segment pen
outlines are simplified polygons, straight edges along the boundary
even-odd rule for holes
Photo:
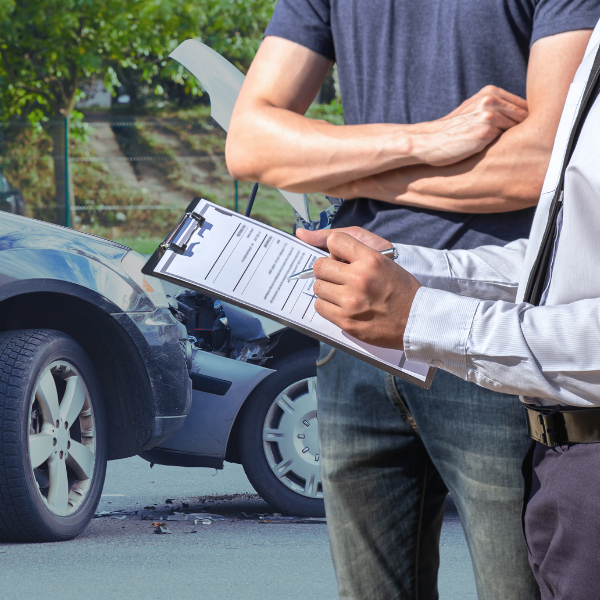
[[[304,270],[288,277],[288,281],[293,280],[306,279],[313,278],[314,276],[312,268],[310,269]],[[392,247],[387,249],[380,251],[380,255],[381,254],[394,260],[394,259],[398,258],[398,253],[396,247]]]

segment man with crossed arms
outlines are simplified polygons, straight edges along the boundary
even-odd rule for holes
[[[358,224],[385,238],[436,248],[471,248],[486,244],[501,245],[527,235],[549,158],[552,142],[568,87],[600,12],[598,0],[371,0],[280,0],[264,41],[248,73],[233,114],[226,147],[227,164],[233,176],[299,192],[321,192],[347,199],[333,222],[335,228]],[[480,599],[530,600],[538,594],[521,537],[520,512],[522,489],[519,466],[527,441],[523,410],[517,398],[485,390],[439,370],[429,391],[417,389],[345,354],[323,346],[318,375],[321,468],[329,532],[340,597],[361,599],[437,598],[438,546],[445,498],[449,489],[457,505],[471,552]],[[346,125],[338,127],[303,117],[333,60],[337,61]]]

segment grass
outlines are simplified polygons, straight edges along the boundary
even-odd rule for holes
[[[112,128],[123,155],[156,158],[160,160],[131,163],[140,183],[138,187],[127,185],[110,167],[110,162],[71,162],[75,204],[93,207],[100,205],[115,205],[123,208],[101,211],[91,209],[73,213],[72,226],[123,243],[143,254],[153,252],[193,197],[200,196],[230,209],[235,209],[234,182],[227,170],[224,155],[226,134],[210,117],[210,107],[201,105],[183,111],[166,108],[150,111],[144,116],[124,114],[122,109],[112,115],[120,120],[136,120],[140,126]],[[57,204],[54,194],[52,149],[49,137],[44,131],[22,129],[7,140],[8,160],[5,171],[8,178],[24,195],[28,216],[51,221],[55,219]],[[294,219],[293,210],[277,190],[261,185],[251,216],[258,220],[291,233]],[[331,106],[313,105],[307,114],[310,118],[323,119],[335,124],[344,123],[339,102],[334,101]],[[73,158],[94,156],[85,141],[73,136],[70,151]],[[156,180],[180,200],[166,200],[160,195],[145,188],[143,181]],[[315,218],[329,205],[323,195],[309,194],[311,217]],[[239,182],[239,211],[244,212],[252,187],[252,183]],[[153,210],[124,208],[150,204],[172,205],[172,210]],[[98,114],[93,114],[89,120],[98,120]]]
[[[145,237],[140,236],[136,237],[120,237],[115,240],[124,245],[128,246],[137,252],[143,255],[153,254],[159,244],[163,241],[163,237]]]

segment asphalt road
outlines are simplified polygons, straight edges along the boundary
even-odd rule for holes
[[[94,519],[82,536],[69,542],[33,545],[0,544],[0,599],[20,600],[34,598],[49,600],[83,596],[88,600],[120,599],[141,600],[334,600],[338,597],[325,524],[280,524],[240,518],[241,514],[272,513],[272,509],[257,497],[240,466],[227,464],[223,471],[156,466],[152,469],[140,457],[110,462],[99,511],[139,511],[124,518],[105,517]],[[440,600],[476,600],[476,595],[471,565],[460,522],[451,501],[447,506],[441,542]],[[160,519],[179,507],[182,511],[216,513],[227,518],[207,525],[191,521],[173,522]],[[156,535],[153,522],[164,522],[172,534]]]

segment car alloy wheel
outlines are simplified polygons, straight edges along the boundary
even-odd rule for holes
[[[318,419],[317,410],[316,377],[308,377],[300,380],[286,387],[273,402],[266,415],[263,431],[263,447],[268,464],[275,475],[287,487],[296,493],[311,498],[323,498],[319,464]]]
[[[0,486],[0,542],[43,542],[67,540],[80,534],[93,517],[101,496],[107,461],[107,438],[102,391],[92,364],[84,349],[71,337],[59,331],[43,329],[0,331]]]
[[[88,390],[83,379],[73,365],[63,359],[48,365],[41,375],[31,400],[29,436],[28,440],[30,465],[38,486],[38,491],[50,511],[59,516],[66,516],[78,510],[87,496],[94,471],[95,459],[95,421]]]

